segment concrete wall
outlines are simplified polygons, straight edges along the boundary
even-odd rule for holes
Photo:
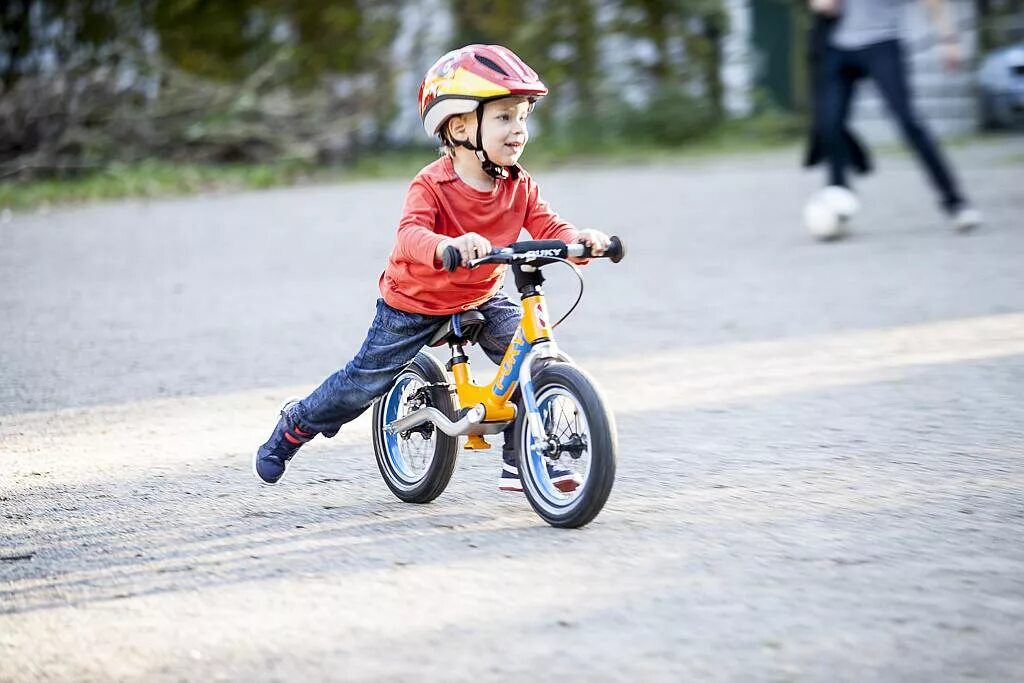
[[[730,30],[722,45],[723,56],[721,74],[723,84],[725,109],[731,116],[744,116],[750,113],[753,105],[754,78],[756,73],[755,57],[752,47],[752,29],[751,0],[724,0],[729,19]]]

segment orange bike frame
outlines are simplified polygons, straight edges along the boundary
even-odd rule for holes
[[[515,406],[508,401],[516,388],[523,361],[536,342],[554,339],[543,294],[538,291],[522,299],[523,316],[515,335],[509,345],[493,380],[488,385],[478,385],[473,380],[467,360],[452,365],[452,369],[459,401],[462,407],[483,405],[485,410],[484,422],[508,422],[515,418]]]

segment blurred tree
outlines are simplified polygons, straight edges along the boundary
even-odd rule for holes
[[[153,27],[159,40],[160,50],[171,62],[196,75],[223,80],[234,80],[242,78],[267,60],[275,47],[272,37],[273,22],[256,0],[161,0],[153,3]]]
[[[494,44],[502,44],[518,52],[524,51],[521,38],[527,17],[537,8],[527,0],[494,0],[484,3],[473,0],[450,0],[455,27],[452,37],[452,49],[463,45],[479,43]],[[528,61],[527,55],[521,54]]]
[[[1016,42],[1024,41],[1024,0],[975,0],[977,14],[979,26],[979,45],[981,50],[985,51],[1004,46]]]
[[[208,159],[261,159],[272,158],[333,159],[348,157],[356,141],[378,140],[395,111],[390,47],[398,28],[399,0],[333,0],[316,4],[293,0],[12,0],[0,10],[0,163],[11,159],[15,169],[64,170],[119,159],[156,156]]]
[[[720,40],[728,29],[728,19],[721,0],[619,0],[615,29],[635,39],[649,41],[653,47],[655,57],[645,68],[654,81],[657,89],[673,88],[693,79],[695,73],[704,79],[706,88],[720,97],[721,86],[718,74],[720,67]]]
[[[315,87],[325,75],[345,75],[380,70],[387,62],[388,48],[397,31],[399,0],[334,0],[314,3],[294,0],[160,0],[155,6],[154,18],[162,52],[177,65],[197,75],[226,80],[238,80],[280,53],[291,68],[291,85],[300,88]]]
[[[0,12],[0,68],[0,81],[6,89],[12,85],[23,65],[26,55],[32,50],[32,35],[29,16],[30,4],[29,0],[11,0],[4,4]]]
[[[56,167],[72,159],[90,163],[152,155],[201,158],[335,158],[354,143],[384,143],[384,132],[396,113],[394,84],[408,65],[396,63],[396,42],[412,7],[407,0],[5,0],[0,7],[0,163],[23,155],[40,167]],[[439,0],[449,14],[416,30],[435,30],[451,19],[450,47],[476,42],[506,44],[534,66],[558,97],[537,110],[538,120],[549,133],[586,146],[598,138],[675,143],[703,130],[722,115],[721,42],[729,26],[720,0]]]
[[[65,68],[93,66],[116,61],[116,55],[109,48],[110,44],[123,35],[124,24],[114,20],[132,17],[131,0],[8,0],[0,10],[0,79],[5,87],[10,87],[21,75],[33,75],[47,69],[55,71]]]
[[[578,111],[594,107],[599,85],[599,32],[596,23],[596,1],[592,0],[497,0],[485,4],[469,0],[450,0],[455,25],[450,48],[473,43],[501,44],[513,50],[536,70],[550,90],[560,92],[560,102],[572,101],[568,116],[573,118]],[[538,120],[548,126],[558,113],[553,107],[547,106],[538,109]]]

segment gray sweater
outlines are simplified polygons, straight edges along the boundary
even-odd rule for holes
[[[884,41],[898,39],[901,21],[904,12],[905,0],[841,0],[841,16],[831,39],[831,44],[835,47],[843,49],[858,49]]]

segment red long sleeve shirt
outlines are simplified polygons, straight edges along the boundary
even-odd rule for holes
[[[403,311],[431,315],[446,315],[478,306],[493,296],[501,286],[507,265],[487,265],[472,269],[459,268],[453,273],[446,272],[434,258],[438,244],[446,238],[475,232],[485,237],[497,248],[517,241],[523,228],[535,239],[556,239],[573,243],[579,234],[575,227],[559,218],[540,196],[537,185],[524,170],[518,177],[498,180],[492,190],[484,191],[473,188],[456,175],[451,157],[446,156],[426,166],[411,183],[397,233],[397,241],[378,285],[386,304]]]

